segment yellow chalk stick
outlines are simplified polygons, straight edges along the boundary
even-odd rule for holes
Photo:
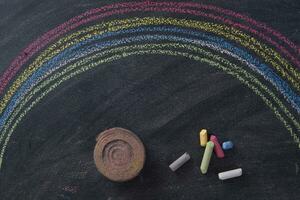
[[[200,140],[200,145],[203,147],[205,147],[207,143],[208,138],[207,134],[207,130],[206,129],[202,129],[199,134]]]

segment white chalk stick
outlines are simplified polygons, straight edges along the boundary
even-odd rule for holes
[[[190,155],[188,153],[184,153],[183,155],[179,157],[179,158],[169,165],[169,168],[173,171],[175,171],[188,161],[190,159]]]
[[[224,180],[232,178],[238,177],[242,175],[242,170],[243,169],[240,168],[232,170],[219,173],[218,176],[220,180]]]

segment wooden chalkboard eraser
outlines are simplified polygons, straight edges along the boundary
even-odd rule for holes
[[[97,168],[100,173],[104,176],[110,180],[118,182],[122,182],[127,181],[132,179],[138,175],[142,169],[144,165],[146,155],[144,146],[141,140],[132,132],[126,129],[117,127],[106,130],[99,134],[97,138],[97,142],[94,151],[94,161]]]

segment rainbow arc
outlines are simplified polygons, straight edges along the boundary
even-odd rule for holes
[[[300,149],[300,116],[300,63],[299,59],[300,49],[283,35],[264,24],[239,13],[211,5],[181,2],[158,2],[144,1],[113,4],[93,9],[73,18],[49,31],[30,44],[16,57],[0,78],[0,150],[0,170],[3,163],[6,150],[10,139],[16,128],[26,116],[30,110],[64,82],[89,70],[100,67],[107,63],[133,56],[158,55],[184,57],[200,63],[204,63],[216,69],[223,71],[239,80],[259,97],[270,109],[290,134]],[[142,13],[143,17],[134,17],[128,18],[126,14],[136,15]],[[162,15],[168,13],[169,18]]]

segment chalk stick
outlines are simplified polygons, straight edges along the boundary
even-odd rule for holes
[[[214,143],[210,141],[208,142],[207,142],[206,146],[202,160],[201,164],[200,169],[203,174],[206,174],[208,169],[212,154],[212,152],[214,148]]]
[[[233,178],[238,177],[242,175],[242,169],[240,168],[232,170],[231,170],[219,173],[218,176],[220,180],[224,180]]]
[[[214,144],[214,151],[218,158],[224,158],[225,154],[224,156],[224,151],[223,151],[221,146],[219,142],[218,141],[217,137],[215,135],[211,135],[210,138],[210,142],[211,140]]]
[[[225,141],[227,142],[223,142],[222,145],[223,150],[228,150],[233,148],[233,144],[232,141]]]
[[[207,130],[206,129],[202,129],[199,134],[200,141],[200,145],[203,147],[205,147],[207,143],[208,138],[207,134]]]
[[[173,171],[175,171],[188,161],[190,159],[190,155],[188,153],[184,153],[183,155],[179,157],[179,158],[169,165],[169,168]]]

